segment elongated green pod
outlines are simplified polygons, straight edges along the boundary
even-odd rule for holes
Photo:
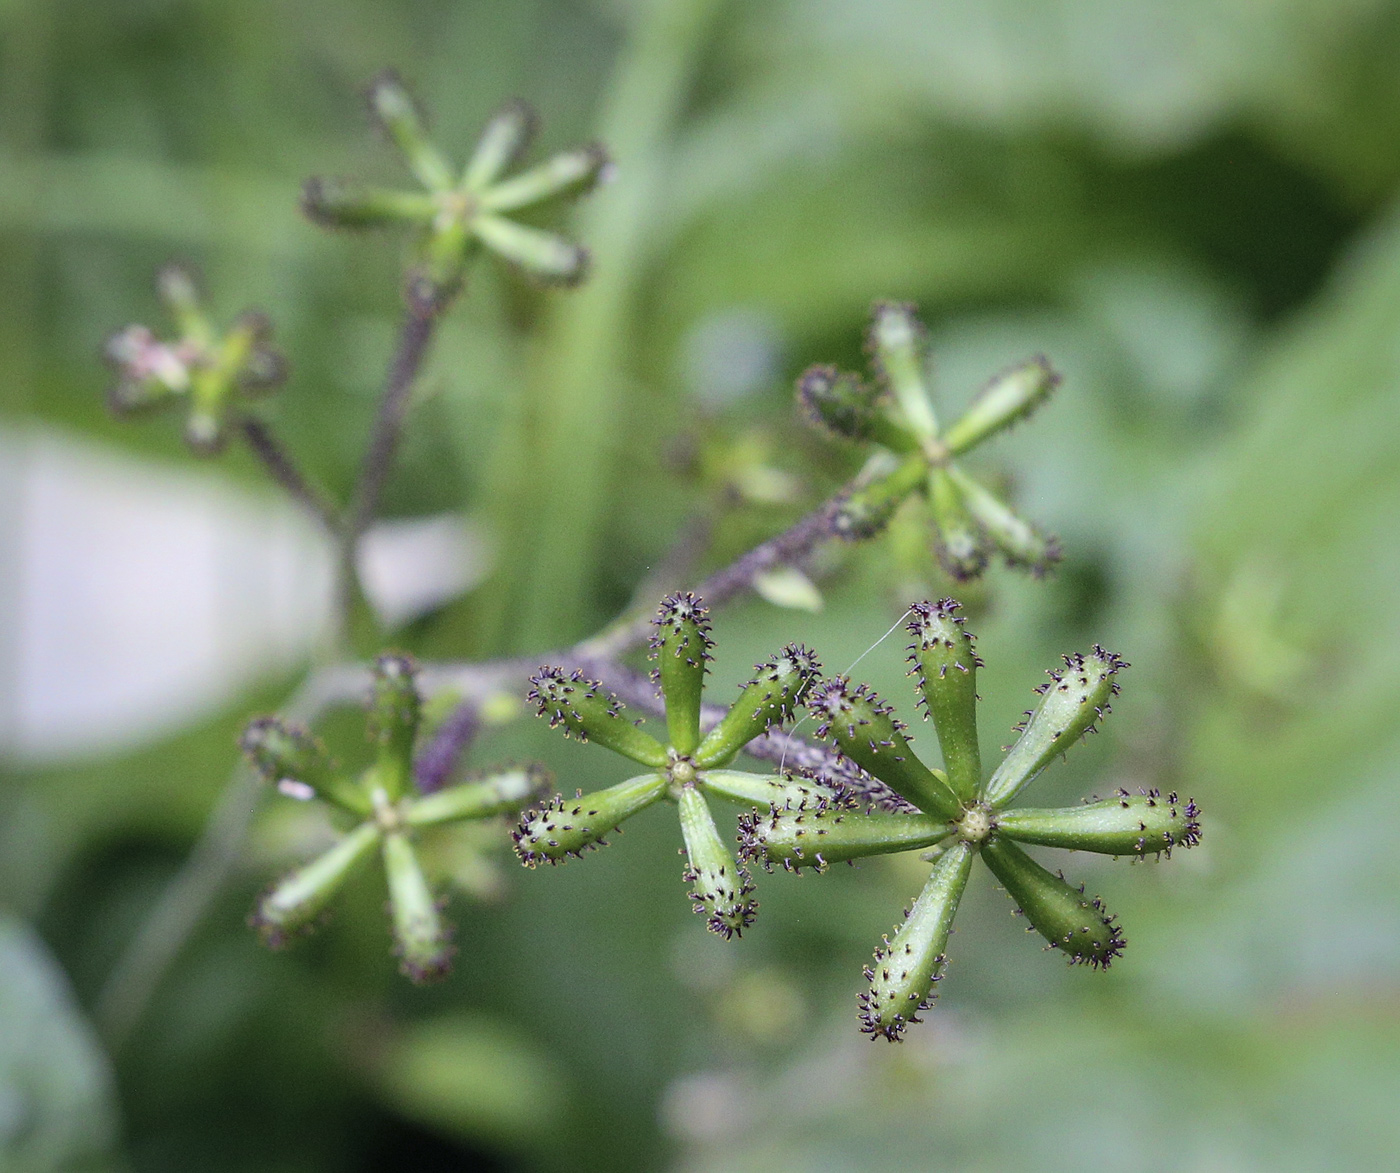
[[[313,222],[328,228],[357,230],[375,228],[404,223],[426,224],[437,212],[437,204],[431,195],[419,192],[404,192],[363,185],[350,180],[328,177],[311,177],[304,182],[300,197],[301,210]]]
[[[982,848],[983,858],[1031,924],[1052,946],[1065,952],[1072,964],[1085,964],[1095,968],[1107,968],[1121,952],[1126,942],[1113,917],[1107,915],[1099,898],[1087,898],[1082,885],[1076,889],[1038,864],[1007,838],[998,836],[987,841]]]
[[[946,944],[957,908],[969,877],[974,848],[965,843],[957,843],[938,858],[921,892],[892,941],[886,937],[875,953],[874,965],[866,968],[865,975],[871,986],[860,997],[861,1030],[872,1037],[881,1036],[892,1042],[900,1041],[907,1026],[920,1022],[918,1012],[933,1005],[932,989],[946,968]]]
[[[739,934],[752,923],[757,911],[757,902],[752,899],[753,886],[747,871],[737,864],[733,855],[721,839],[704,798],[694,786],[683,786],[679,796],[679,812],[688,863],[684,879],[693,886],[691,895],[697,913],[705,916],[708,929],[728,939]]]
[[[407,790],[412,771],[413,753],[421,716],[422,701],[417,688],[417,665],[413,658],[403,653],[387,652],[377,658],[372,670],[373,680],[366,727],[368,737],[378,750],[373,783],[382,789],[390,801],[397,801]]]
[[[540,797],[552,784],[552,775],[542,766],[529,765],[500,771],[480,779],[466,782],[410,801],[403,814],[403,821],[410,826],[428,826],[470,819],[480,819],[517,812],[529,800]]]
[[[562,726],[566,736],[573,735],[584,741],[591,740],[639,763],[654,768],[664,768],[669,760],[666,748],[653,737],[635,726],[623,716],[623,705],[597,681],[586,679],[578,669],[567,673],[562,668],[545,666],[530,681],[532,687],[526,698],[536,703],[539,716],[548,718],[551,728]]]
[[[282,948],[295,934],[309,929],[341,888],[349,875],[373,853],[381,838],[381,831],[374,822],[365,822],[355,828],[319,857],[296,869],[266,892],[260,899],[248,921],[271,948]]]
[[[909,647],[910,674],[916,676],[927,714],[933,721],[938,736],[950,787],[964,803],[975,797],[982,781],[976,714],[976,670],[983,665],[975,651],[973,637],[966,631],[958,602],[948,597],[937,603],[921,602],[910,605],[912,616],[906,628],[915,639]]]
[[[697,783],[706,793],[732,802],[765,808],[774,802],[780,806],[789,801],[797,803],[805,799],[834,801],[840,798],[836,790],[816,780],[787,773],[780,775],[762,775],[726,769],[706,769],[697,775]]]
[[[705,737],[693,755],[697,768],[725,765],[749,742],[772,726],[782,724],[793,716],[797,706],[803,702],[821,670],[821,663],[813,653],[800,644],[788,644],[771,659],[756,665],[754,678],[743,687],[739,697],[720,721]]]
[[[848,677],[842,676],[824,681],[813,688],[806,706],[820,721],[816,736],[835,740],[842,753],[921,810],[945,819],[953,818],[962,806],[943,778],[919,761],[902,732],[904,725],[892,716],[893,708],[882,703],[878,695],[864,684],[853,687]]]
[[[666,708],[666,716],[671,745],[682,755],[691,755],[700,743],[700,717],[705,675],[712,645],[708,612],[702,601],[691,592],[664,597],[653,621],[656,630],[649,645],[658,664],[658,677]]]
[[[606,151],[598,144],[589,145],[562,152],[537,167],[497,183],[482,192],[477,198],[477,206],[482,212],[499,213],[516,210],[562,196],[586,193],[594,186],[609,162]]]
[[[423,185],[434,191],[446,191],[452,187],[453,177],[446,161],[428,137],[421,112],[396,72],[389,70],[377,76],[371,84],[367,94],[370,111],[398,148],[410,169]]]
[[[889,408],[893,403],[881,388],[869,386],[854,374],[843,372],[831,365],[814,365],[804,372],[797,382],[797,400],[812,426],[841,438],[860,441],[871,440],[897,452],[909,452],[918,446],[915,434],[891,418]]]
[[[858,809],[845,804],[820,801],[798,805],[773,803],[767,812],[756,810],[738,820],[742,857],[755,860],[770,871],[774,864],[792,872],[810,866],[820,872],[833,863],[930,847],[954,834],[947,820],[929,814],[899,814]]]
[[[362,817],[371,814],[372,806],[368,794],[340,776],[323,744],[305,728],[274,716],[256,718],[249,722],[240,737],[239,746],[265,780],[276,786],[290,797],[300,798],[319,797]]]
[[[1120,690],[1114,676],[1129,664],[1095,643],[1090,654],[1064,655],[1065,669],[1047,671],[1052,680],[1036,689],[1043,697],[1036,709],[1028,712],[1019,738],[988,781],[984,796],[987,802],[998,807],[1006,805],[1047,766],[1056,755],[1065,752],[1077,739],[1096,728],[1097,722],[1111,711],[1110,698]]]
[[[472,220],[472,229],[483,244],[530,276],[542,282],[571,286],[579,283],[586,276],[590,259],[588,250],[554,233],[491,214],[480,214]]]
[[[382,851],[388,884],[390,909],[396,953],[399,959],[401,972],[417,985],[439,980],[449,973],[453,951],[450,932],[426,880],[416,853],[405,834],[395,830],[384,837]]]
[[[1181,800],[1175,791],[1164,794],[1154,789],[1133,794],[1121,788],[1113,798],[1067,809],[1020,809],[1001,812],[995,817],[998,834],[1027,843],[1117,855],[1171,854],[1173,848],[1190,848],[1200,840],[1199,809],[1191,799]]]
[[[538,127],[538,116],[533,107],[517,98],[506,103],[493,114],[484,127],[463,174],[462,191],[479,195],[497,180],[526,150]]]
[[[875,305],[867,343],[873,362],[898,403],[901,413],[911,430],[919,437],[934,438],[938,433],[938,426],[928,389],[926,371],[928,345],[926,330],[915,314],[914,306],[904,303],[882,302]]]
[[[1028,416],[1049,397],[1061,380],[1044,356],[1037,356],[1027,362],[1011,368],[993,377],[972,402],[965,413],[943,436],[943,442],[954,456],[976,446],[995,433]]]
[[[967,511],[989,540],[993,542],[1010,564],[1026,568],[1036,577],[1046,573],[1062,556],[1058,541],[1052,536],[1043,535],[1006,505],[1000,499],[955,465],[947,466],[949,476],[957,487]]]
[[[976,578],[985,570],[988,559],[985,539],[965,505],[962,496],[946,467],[934,467],[929,473],[929,499],[936,533],[935,554],[946,573],[956,581],[963,582]]]
[[[213,327],[202,308],[199,282],[193,272],[181,264],[172,262],[162,266],[156,276],[156,294],[172,317],[183,340],[200,350],[211,346],[215,337]]]
[[[891,471],[851,490],[839,503],[833,515],[832,528],[837,535],[848,541],[864,540],[875,536],[883,530],[904,500],[925,482],[927,474],[927,463],[921,454],[916,453],[908,456]]]
[[[605,845],[603,836],[628,818],[663,798],[667,794],[668,782],[664,775],[648,774],[630,779],[612,787],[568,800],[561,795],[525,813],[519,826],[512,834],[517,854],[526,866],[533,867],[541,863],[559,864],[570,856],[580,856],[584,850]]]

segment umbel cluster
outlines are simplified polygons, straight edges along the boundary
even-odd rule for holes
[[[604,844],[608,835],[645,808],[670,801],[678,811],[691,899],[711,930],[726,938],[743,934],[758,912],[749,865],[815,870],[873,855],[915,851],[931,862],[929,876],[901,925],[877,947],[861,1002],[862,1030],[895,1041],[928,1005],[946,964],[945,945],[975,858],[979,855],[1034,929],[1073,963],[1105,969],[1124,948],[1122,931],[1099,899],[1031,859],[1020,843],[1142,858],[1193,846],[1200,838],[1197,806],[1173,793],[1125,792],[1070,808],[1021,808],[1012,804],[1048,765],[1107,716],[1125,662],[1097,645],[1051,669],[1011,748],[989,774],[983,769],[976,717],[978,657],[955,600],[916,603],[909,609],[910,671],[942,751],[943,767],[927,766],[911,749],[904,725],[872,689],[842,676],[825,678],[813,653],[791,644],[761,664],[719,721],[704,729],[701,703],[712,641],[705,604],[690,593],[662,601],[651,647],[665,710],[665,736],[652,735],[603,685],[577,671],[545,666],[532,680],[531,698],[553,727],[611,750],[637,768],[635,775],[600,791],[551,798],[524,812],[514,833],[515,849],[525,865],[557,864]],[[395,935],[406,973],[419,980],[441,974],[450,954],[447,934],[411,849],[413,831],[443,821],[498,816],[539,791],[545,775],[536,768],[503,770],[427,797],[408,789],[418,708],[408,660],[387,656],[378,663],[370,727],[379,758],[356,778],[339,774],[307,733],[266,718],[249,727],[244,743],[265,775],[286,791],[331,802],[354,824],[338,845],[270,890],[253,919],[274,944],[314,920],[352,869],[379,848],[388,878]],[[817,734],[853,763],[860,786],[840,785],[792,772],[758,774],[731,768],[750,740],[793,719],[803,706],[819,723]],[[739,806],[737,853],[719,832],[709,804],[713,799]]]
[[[325,803],[339,832],[334,845],[269,888],[250,919],[271,946],[313,928],[352,874],[379,859],[386,879],[394,940],[403,971],[416,982],[442,977],[452,960],[451,932],[420,860],[421,834],[448,823],[515,819],[514,848],[526,867],[582,856],[640,810],[670,802],[678,811],[690,898],[712,932],[740,937],[757,915],[753,869],[818,870],[878,853],[919,852],[930,874],[899,927],[877,947],[860,1005],[864,1031],[895,1041],[931,1002],[957,907],[979,855],[1035,931],[1075,963],[1103,969],[1124,949],[1124,936],[1099,899],[1035,862],[1021,844],[1141,857],[1193,846],[1200,837],[1197,807],[1173,794],[1124,792],[1063,810],[1013,805],[1041,771],[1106,717],[1126,663],[1097,645],[1051,671],[1013,744],[990,772],[983,768],[976,711],[979,658],[954,600],[909,607],[911,674],[942,751],[939,767],[919,760],[888,703],[846,675],[827,677],[812,651],[791,643],[759,665],[726,710],[703,705],[712,640],[708,608],[694,592],[665,597],[649,630],[661,729],[634,720],[593,672],[621,681],[629,671],[615,658],[644,639],[646,612],[622,616],[609,655],[584,657],[588,640],[530,678],[528,697],[551,725],[627,760],[629,776],[596,793],[555,794],[542,766],[505,766],[441,787],[470,736],[425,746],[417,664],[396,652],[374,662],[367,731],[374,755],[363,770],[340,767],[310,730],[273,716],[246,727],[241,746],[260,774],[287,798]],[[302,208],[316,224],[341,230],[399,229],[409,238],[404,284],[405,316],[357,483],[343,506],[317,493],[260,412],[260,398],[285,380],[287,367],[264,316],[249,312],[222,329],[206,311],[191,276],[174,266],[161,272],[157,290],[175,328],[167,339],[138,324],[114,334],[105,352],[115,377],[107,402],[120,415],[179,408],[189,448],[209,457],[240,437],[276,481],[316,517],[341,546],[340,573],[353,576],[355,546],[375,512],[419,371],[438,322],[462,291],[468,264],[487,253],[538,283],[571,287],[588,274],[587,250],[530,219],[546,207],[584,194],[612,171],[601,148],[585,145],[520,169],[536,120],[524,103],[508,103],[491,118],[460,168],[429,137],[423,116],[398,78],[386,72],[368,90],[370,113],[418,183],[412,191],[381,188],[346,179],[312,178],[302,188]],[[798,380],[797,401],[810,424],[866,454],[859,474],[823,505],[709,578],[715,602],[751,590],[762,571],[801,564],[821,541],[874,538],[900,509],[926,518],[938,562],[953,581],[975,579],[995,556],[1038,577],[1060,558],[1059,546],[961,465],[964,456],[1045,404],[1060,380],[1041,357],[996,375],[949,426],[942,423],[931,392],[928,335],[909,304],[876,304],[866,339],[873,378],[815,365]],[[787,734],[776,772],[735,768],[804,711],[814,717],[820,749]],[[720,833],[711,803],[738,806],[737,837]],[[342,610],[355,592],[339,582]]]

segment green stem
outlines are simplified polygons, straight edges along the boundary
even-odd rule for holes
[[[534,429],[528,457],[502,469],[501,524],[519,529],[516,559],[504,564],[481,609],[484,646],[539,646],[577,638],[603,550],[600,536],[606,517],[606,498],[622,448],[614,442],[620,422],[625,419],[623,365],[635,299],[645,264],[646,228],[657,207],[666,153],[717,0],[657,0],[643,7],[613,76],[599,120],[599,135],[617,160],[618,178],[598,193],[582,213],[578,231],[598,259],[594,274],[579,292],[554,302],[530,385],[531,407],[521,424]],[[553,470],[542,490],[540,470]],[[567,492],[557,492],[560,477],[565,478]]]

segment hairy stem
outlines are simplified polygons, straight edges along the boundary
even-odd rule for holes
[[[431,344],[442,305],[434,303],[410,303],[405,310],[394,354],[389,366],[376,417],[343,524],[337,602],[342,629],[353,604],[356,578],[355,558],[358,541],[375,517],[398,445],[412,390]]]
[[[342,527],[335,508],[311,487],[265,422],[253,416],[245,416],[239,422],[245,441],[273,478],[293,499],[315,517],[329,535],[338,536]]]

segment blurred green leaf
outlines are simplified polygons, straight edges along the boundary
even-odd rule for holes
[[[117,1136],[117,1116],[110,1068],[93,1032],[75,1004],[65,976],[33,930],[15,918],[0,913],[0,1165],[9,1173],[54,1173],[117,1168],[112,1152]]]

